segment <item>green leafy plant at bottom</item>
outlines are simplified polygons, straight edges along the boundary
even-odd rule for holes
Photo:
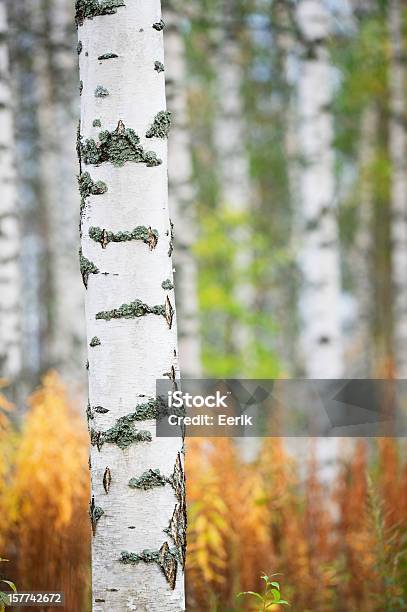
[[[289,602],[281,598],[280,586],[279,582],[270,579],[265,573],[261,577],[265,584],[265,588],[262,594],[252,591],[247,591],[237,594],[237,597],[250,596],[256,599],[255,608],[258,612],[268,610],[275,605],[290,606]],[[271,579],[276,576],[279,574],[272,574]]]
[[[8,593],[1,591],[0,592],[0,612],[4,612],[6,607],[9,603],[9,598]],[[5,579],[0,579],[0,583],[8,585],[13,591],[13,592],[17,592],[17,589],[14,583],[10,581]],[[6,562],[9,560],[1,558],[0,557],[0,562]]]

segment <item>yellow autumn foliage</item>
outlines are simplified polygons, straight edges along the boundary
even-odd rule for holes
[[[295,612],[376,612],[386,609],[403,609],[407,595],[407,461],[402,446],[394,439],[382,439],[368,450],[366,442],[358,441],[349,460],[344,461],[335,480],[328,486],[321,481],[313,454],[301,471],[278,438],[263,440],[257,458],[250,462],[243,461],[232,439],[187,439],[186,445],[187,499],[188,503],[187,612],[251,610],[253,601],[235,596],[241,591],[262,589],[261,574],[278,572],[283,596],[290,601]],[[68,612],[87,612],[88,608],[90,554],[88,451],[89,440],[84,421],[61,380],[54,372],[44,378],[40,388],[31,395],[22,428],[16,427],[11,404],[0,395],[0,556],[10,558],[6,573],[21,589],[65,591]],[[373,474],[375,494],[373,500],[367,481],[368,469]]]
[[[28,400],[29,409],[19,436],[14,464],[9,467],[8,485],[3,507],[7,508],[8,524],[7,540],[8,544],[7,556],[11,561],[7,570],[21,590],[60,590],[65,592],[67,610],[85,610],[89,579],[90,546],[89,521],[87,510],[89,497],[88,460],[88,437],[85,423],[71,402],[67,391],[57,374],[51,373],[44,377],[41,388],[34,392]]]

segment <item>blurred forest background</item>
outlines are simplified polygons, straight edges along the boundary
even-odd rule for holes
[[[170,210],[174,224],[177,309],[182,374],[186,377],[407,377],[407,8],[402,0],[163,0],[168,106],[175,120],[169,141]],[[11,560],[0,570],[21,589],[64,589],[69,611],[88,610],[90,552],[86,422],[86,356],[82,283],[78,263],[80,198],[77,183],[76,139],[80,90],[73,0],[0,0],[0,374],[4,381],[0,405],[0,555]],[[241,610],[248,604],[234,597],[239,590],[260,588],[260,572],[280,572],[283,595],[297,612],[407,610],[407,459],[404,444],[387,438],[370,444],[361,441],[337,456],[336,476],[327,483],[321,476],[313,444],[305,470],[277,439],[265,440],[252,462],[243,461],[231,440],[188,440],[189,549],[187,575],[188,610]]]

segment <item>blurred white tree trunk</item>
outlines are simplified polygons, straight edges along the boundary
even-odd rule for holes
[[[233,239],[238,247],[234,271],[235,285],[234,297],[237,303],[245,312],[249,314],[255,300],[253,288],[248,277],[252,257],[250,241],[251,233],[249,228],[250,216],[250,174],[247,153],[245,149],[244,116],[241,87],[242,83],[242,73],[237,42],[234,39],[234,33],[229,31],[228,21],[233,17],[233,4],[228,0],[224,4],[225,30],[220,43],[220,48],[217,58],[217,69],[218,113],[215,129],[215,140],[217,152],[216,160],[218,167],[220,201],[222,209],[236,214],[237,220],[236,230],[233,234]],[[251,338],[251,333],[243,320],[237,321],[233,332],[233,343],[240,355],[247,357]]]
[[[196,238],[196,222],[195,195],[192,183],[191,146],[188,128],[187,89],[187,76],[185,54],[185,46],[180,28],[180,9],[176,5],[174,10],[168,9],[164,14],[164,21],[166,25],[165,47],[167,94],[170,109],[173,114],[173,124],[169,137],[169,201],[170,213],[173,217],[175,228],[175,261],[177,308],[179,316],[178,330],[179,334],[179,361],[183,376],[187,378],[199,378],[201,374],[201,344],[200,340],[197,267],[192,248]]]
[[[1,0],[0,5],[0,188],[1,192],[0,199],[0,377],[4,377],[14,383],[20,374],[22,364],[21,341],[21,309],[20,244],[15,163],[15,150],[12,109],[12,96],[9,69],[9,57],[7,43],[8,30],[7,25],[6,2]]]
[[[373,319],[372,304],[373,289],[372,284],[372,251],[373,247],[372,238],[373,206],[374,206],[371,176],[375,155],[375,142],[378,119],[377,109],[371,104],[363,112],[361,123],[361,134],[359,150],[359,165],[360,197],[358,205],[358,221],[355,248],[352,256],[357,309],[357,315],[352,336],[357,342],[350,344],[346,361],[351,364],[352,369],[350,375],[355,376],[368,377],[373,375],[373,368],[372,323]]]
[[[301,300],[302,328],[302,347],[307,378],[341,378],[343,369],[340,316],[340,266],[335,201],[334,163],[332,146],[333,134],[333,122],[329,107],[332,101],[332,77],[326,43],[329,32],[329,17],[321,0],[302,0],[297,9],[297,21],[304,40],[304,50],[299,72],[298,94],[299,114],[299,141],[301,164],[299,181],[304,235],[300,256],[300,263],[303,273],[303,286]]]
[[[34,14],[41,37],[35,55],[41,151],[41,171],[42,197],[46,220],[44,231],[47,251],[46,274],[46,295],[42,296],[47,314],[43,321],[43,367],[58,367],[64,376],[77,381],[83,380],[85,353],[83,340],[85,325],[83,294],[77,270],[77,254],[79,247],[78,229],[80,200],[73,170],[76,166],[75,155],[76,146],[75,142],[78,119],[76,90],[78,83],[76,79],[76,63],[74,49],[74,8],[71,0],[55,0],[48,6],[40,0],[32,0]]]
[[[167,151],[168,117],[166,110],[163,38],[160,1],[92,3],[76,0],[81,75],[82,85],[80,137],[81,190],[83,201],[81,271],[86,288],[86,314],[89,363],[89,403],[88,412],[92,445],[91,458],[92,492],[91,516],[93,531],[93,611],[100,612],[133,610],[155,612],[184,610],[183,568],[185,555],[185,493],[181,439],[156,438],[154,418],[157,412],[156,379],[178,376],[176,331],[171,251],[172,238],[168,213],[167,172]]]
[[[394,344],[397,373],[400,378],[407,378],[407,180],[406,117],[405,106],[406,102],[405,49],[402,39],[402,27],[403,23],[402,10],[405,6],[400,0],[389,0],[389,26],[391,57],[389,75],[390,103],[389,146],[392,169],[391,201],[392,209],[392,220],[391,224],[394,296]]]

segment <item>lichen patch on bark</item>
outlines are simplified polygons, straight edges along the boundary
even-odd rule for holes
[[[76,24],[80,26],[84,23],[85,19],[92,19],[97,16],[107,15],[116,13],[118,8],[125,6],[125,2],[122,0],[76,0],[75,5],[75,16]]]
[[[78,179],[80,195],[83,198],[89,197],[91,195],[100,195],[106,193],[108,189],[107,185],[102,181],[94,182],[88,172],[84,172],[79,175]]]
[[[116,166],[121,167],[127,162],[145,163],[149,167],[157,166],[161,164],[163,160],[158,159],[156,153],[151,151],[144,151],[143,147],[140,143],[140,137],[130,128],[126,128],[122,121],[119,121],[117,128],[111,132],[107,131],[100,132],[98,143],[93,139],[89,139],[83,144],[81,140],[79,142],[81,157],[86,164],[91,165],[98,165],[105,162],[109,162]]]
[[[89,512],[91,521],[92,531],[93,536],[95,536],[96,532],[97,523],[104,514],[104,510],[100,507],[95,505],[95,501],[93,495],[91,500]]]
[[[122,551],[120,558],[120,563],[127,564],[136,565],[141,562],[146,563],[157,563],[164,575],[172,590],[175,588],[178,563],[177,558],[177,551],[169,548],[168,543],[164,542],[159,551],[145,549],[140,553],[133,553],[126,551]]]
[[[95,90],[95,94],[94,92],[95,97],[100,97],[100,98],[109,96],[110,95],[108,89],[101,85],[98,85]]]
[[[152,489],[156,487],[161,487],[166,485],[169,481],[169,479],[161,473],[159,469],[149,469],[143,473],[140,477],[130,479],[128,484],[130,488],[146,490]]]
[[[169,111],[160,111],[155,117],[152,125],[146,134],[146,138],[151,138],[155,137],[163,139],[168,137],[169,132],[171,127],[171,119],[172,113]]]
[[[119,308],[107,311],[102,311],[96,314],[96,319],[100,320],[101,319],[108,321],[115,319],[127,318],[126,319],[136,318],[150,314],[166,316],[165,306],[157,305],[151,307],[137,299],[128,304],[122,304]]]
[[[174,286],[170,279],[167,279],[163,281],[161,287],[165,290],[171,290],[175,287]]]
[[[152,242],[151,235],[152,233],[156,239],[153,242],[155,248],[158,238],[158,234],[157,230],[153,230],[144,226],[138,226],[131,231],[111,232],[98,227],[91,227],[89,230],[89,237],[96,242],[100,243],[104,249],[111,242],[124,242],[136,240],[140,240],[151,247]]]
[[[87,288],[88,284],[89,274],[98,274],[99,270],[96,265],[85,257],[84,257],[82,253],[82,249],[81,248],[79,253],[80,263],[80,269],[83,281],[85,288]]]

